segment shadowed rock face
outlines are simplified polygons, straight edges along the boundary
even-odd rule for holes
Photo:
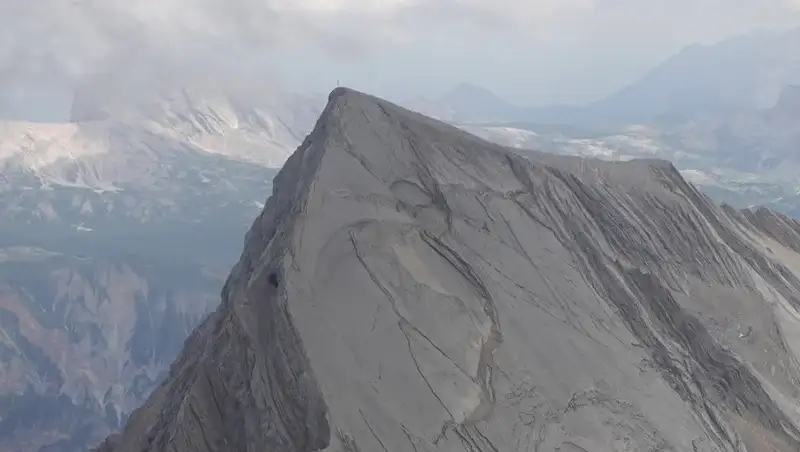
[[[259,451],[646,451],[795,451],[800,449],[798,341],[800,337],[800,224],[768,211],[742,212],[714,206],[665,161],[641,160],[622,163],[540,154],[527,159],[453,128],[372,97],[345,89],[336,89],[316,127],[277,176],[271,198],[247,235],[244,251],[225,285],[221,307],[189,337],[167,380],[130,419],[122,435],[109,438],[98,450],[118,452]]]

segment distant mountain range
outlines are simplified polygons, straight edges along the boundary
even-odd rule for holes
[[[245,93],[221,93],[207,86],[139,92],[129,99],[114,97],[99,84],[78,94],[71,123],[52,124],[0,122],[0,432],[0,452],[79,452],[120,426],[128,414],[141,403],[165,373],[189,332],[218,302],[225,276],[236,259],[244,234],[270,192],[274,173],[312,126],[325,102],[323,97],[257,92],[242,100]]]
[[[800,28],[788,31],[756,33],[734,37],[712,45],[692,45],[653,68],[640,78],[619,91],[590,104],[582,106],[556,106],[534,107],[516,105],[500,98],[484,88],[466,83],[460,84],[437,99],[416,99],[405,102],[409,107],[443,120],[462,123],[489,122],[528,122],[593,126],[604,126],[646,122],[661,118],[685,118],[700,114],[720,113],[743,109],[767,108],[773,106],[786,86],[800,84]]]
[[[684,171],[684,175],[718,200],[741,207],[768,205],[792,215],[800,215],[800,121],[800,29],[782,32],[756,33],[734,37],[713,45],[694,45],[684,49],[617,93],[583,106],[524,107],[507,102],[485,89],[463,83],[436,100],[415,100],[407,103],[411,108],[457,125],[487,139],[518,148],[617,159],[652,157],[669,159]]]

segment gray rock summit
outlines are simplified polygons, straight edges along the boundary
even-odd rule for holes
[[[766,210],[742,211],[716,206],[683,179],[670,163],[654,160],[613,162],[540,154],[528,158],[382,100],[347,89],[335,89],[317,125],[275,178],[273,193],[247,235],[243,252],[225,284],[219,309],[190,335],[167,380],[130,419],[122,435],[109,438],[98,449],[105,452],[320,451],[338,452],[529,451],[800,451],[800,312],[800,223]]]

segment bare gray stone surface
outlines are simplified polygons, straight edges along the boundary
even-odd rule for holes
[[[224,287],[221,307],[192,334],[167,380],[131,418],[123,434],[109,438],[98,450],[106,452],[317,451],[337,452],[530,451],[800,451],[800,424],[798,348],[800,344],[800,224],[769,211],[743,212],[717,207],[683,179],[670,163],[654,160],[610,162],[542,154],[527,159],[454,128],[367,95],[343,88],[334,90],[317,126],[276,177],[273,195],[247,235],[242,255]]]

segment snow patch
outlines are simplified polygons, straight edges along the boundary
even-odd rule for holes
[[[682,175],[687,181],[692,183],[699,184],[710,184],[716,181],[710,175],[705,172],[701,170],[695,169],[687,169],[680,171]]]

